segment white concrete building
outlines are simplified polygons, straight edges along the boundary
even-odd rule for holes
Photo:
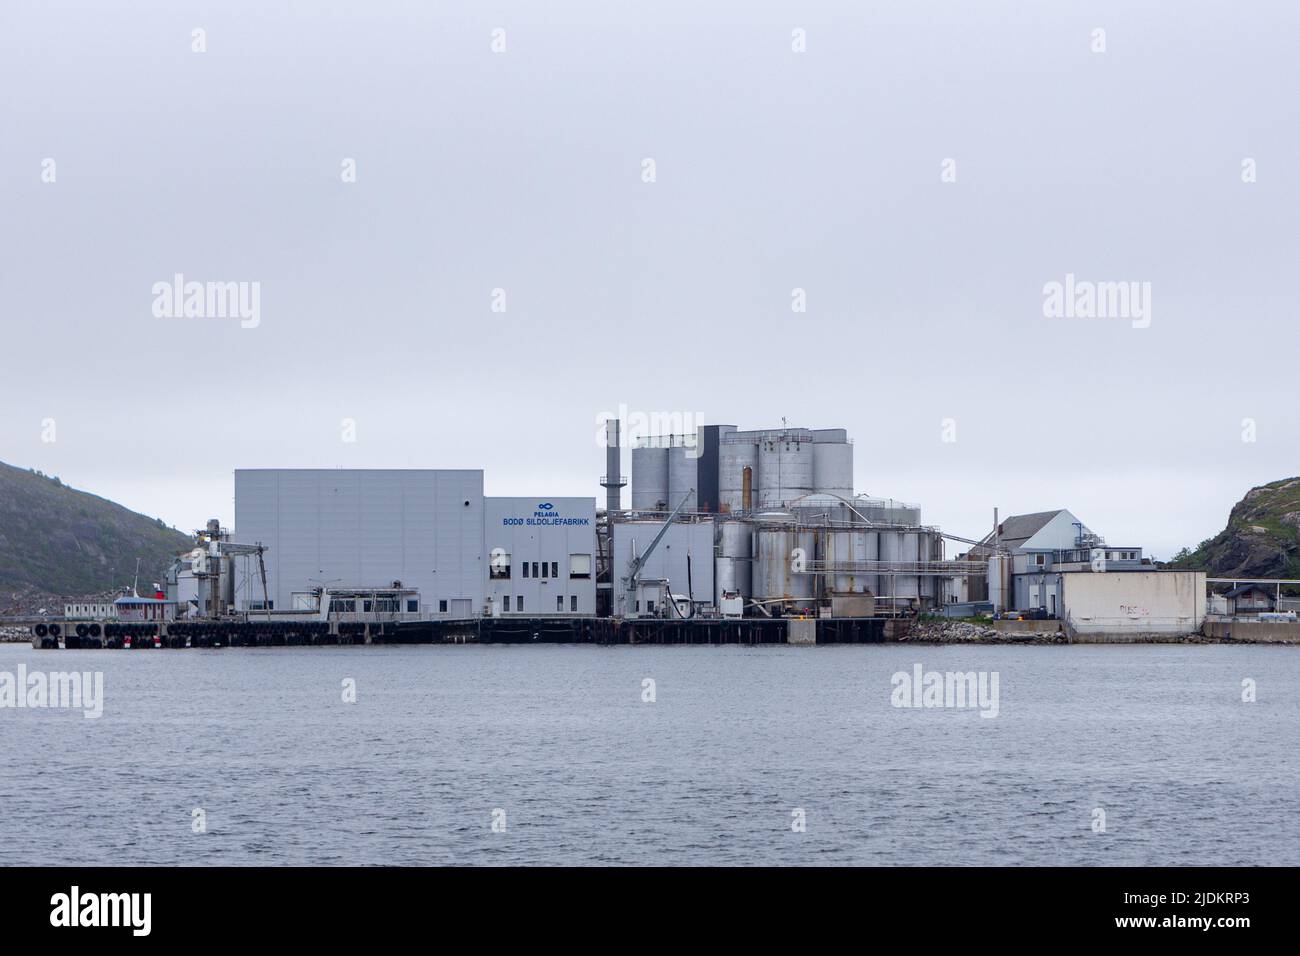
[[[485,513],[485,542],[487,558],[486,605],[484,614],[505,616],[594,615],[596,608],[596,522],[594,498],[514,498],[486,498]]]
[[[1205,619],[1206,573],[1194,571],[1160,571],[1155,569],[1139,571],[1094,572],[1090,570],[1071,571],[1060,574],[1067,630],[1082,634],[1142,635],[1147,634],[1183,634],[1199,631]]]

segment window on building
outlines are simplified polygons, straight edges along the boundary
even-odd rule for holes
[[[446,599],[440,599],[439,602],[439,613],[446,613],[448,609],[448,603]]]
[[[490,555],[489,564],[489,575],[490,579],[510,579],[511,575],[511,555],[506,553],[495,551]]]
[[[570,608],[571,612],[577,612],[578,608],[578,598],[576,595],[572,595],[570,599],[571,604]]]
[[[569,560],[570,566],[570,578],[591,578],[591,554],[570,554]]]
[[[539,577],[539,569],[538,562],[532,562],[532,573],[534,578]]]
[[[655,610],[655,605],[653,600],[647,600],[646,605],[647,613],[653,614]]]
[[[408,613],[418,613],[418,599],[407,599],[407,609]]]
[[[1035,557],[1035,564],[1038,566],[1044,566],[1046,562],[1046,556],[1042,554],[1036,554]]]
[[[503,611],[509,613],[511,610],[511,599],[509,595],[505,595],[502,599],[503,603]]]
[[[548,571],[549,569],[549,563],[544,561],[541,564],[541,577],[545,578],[549,577]]]
[[[558,579],[559,575],[558,568],[558,562],[551,562],[551,576]]]
[[[517,610],[521,612],[524,610],[524,603],[522,595],[517,595],[516,600],[517,606]]]
[[[556,595],[557,605],[557,612],[563,612],[563,595]]]
[[[522,578],[529,578],[529,565],[526,561],[522,563]]]

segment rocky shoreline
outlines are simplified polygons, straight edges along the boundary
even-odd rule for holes
[[[0,643],[29,643],[32,639],[32,631],[27,627],[0,626]]]
[[[1002,631],[991,626],[952,620],[920,620],[912,622],[893,637],[896,643],[931,644],[1019,644],[1048,645],[1074,643],[1100,644],[1123,643],[1146,644],[1242,644],[1255,642],[1236,639],[1207,636],[1199,633],[1180,635],[1141,635],[1129,640],[1106,639],[1100,636],[1070,641],[1064,631],[1034,632]]]

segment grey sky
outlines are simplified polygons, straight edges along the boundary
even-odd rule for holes
[[[1137,544],[1162,557],[1221,529],[1229,507],[1252,485],[1294,474],[1300,417],[1292,371],[1297,342],[1300,5],[1292,3],[706,3],[123,3],[112,13],[99,3],[8,2],[0,6],[0,292],[4,305],[0,456],[185,527],[233,514],[233,468],[279,466],[484,467],[488,494],[599,495],[595,415],[618,408],[699,413],[716,423],[847,428],[856,443],[857,490],[921,503],[926,521],[975,537],[1002,513],[1068,507],[1114,544]],[[151,286],[180,272],[188,279],[261,282],[260,327],[242,330],[236,319],[154,318]],[[1042,286],[1070,273],[1082,280],[1151,282],[1152,321],[1044,318]],[[357,442],[340,441],[340,419],[356,419]],[[794,287],[807,289],[807,313],[790,311]],[[193,28],[206,29],[207,53],[191,52]],[[507,290],[507,313],[489,310],[496,287]],[[957,182],[941,182],[943,159],[956,159]],[[806,29],[807,52],[791,51],[793,29]],[[657,182],[642,182],[642,159],[655,159]],[[955,419],[957,442],[941,442],[943,419]],[[346,157],[357,160],[357,182],[341,182]],[[1255,419],[1258,440],[1242,442],[1242,419]],[[505,29],[506,53],[491,52],[493,29]],[[1246,157],[1256,160],[1258,182],[1241,181]],[[56,182],[41,182],[45,158],[56,160]],[[1106,30],[1106,52],[1090,51],[1097,27]],[[45,418],[56,420],[56,441],[42,441]]]

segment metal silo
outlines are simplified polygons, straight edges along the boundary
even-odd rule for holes
[[[719,448],[719,496],[720,510],[725,513],[746,511],[757,507],[758,473],[758,444],[753,442],[723,440]],[[750,501],[747,508],[744,496],[746,488],[745,475],[746,467],[750,471],[749,479]]]
[[[848,443],[814,442],[813,447],[813,481],[817,494],[829,494],[851,499],[853,495],[853,445]]]
[[[809,531],[797,531],[792,524],[782,525],[760,525],[754,534],[756,550],[753,587],[755,600],[801,602],[811,601],[813,597],[813,575],[795,570],[802,561],[812,562],[815,554],[815,535]]]
[[[913,564],[920,560],[921,533],[916,531],[904,531],[899,534],[901,549],[899,557],[900,562]],[[896,597],[904,599],[916,599],[920,597],[920,578],[914,574],[897,574],[894,583],[894,593]]]
[[[843,529],[834,529],[826,532],[824,560],[829,568],[828,575],[831,590],[838,594],[861,593],[879,594],[876,574],[861,568],[864,563],[878,561],[878,532]],[[857,566],[857,569],[845,569],[846,566]]]
[[[901,558],[903,533],[895,530],[879,530],[878,535],[878,558],[883,566],[878,579],[877,596],[887,599],[892,598],[898,585],[898,574],[890,569],[897,565]],[[885,604],[889,605],[893,602],[886,599]]]
[[[810,433],[787,432],[782,434],[766,436],[759,443],[758,461],[759,495],[758,506],[762,508],[779,508],[799,497],[813,493],[813,444]]]
[[[632,451],[631,506],[633,510],[644,511],[664,510],[668,507],[669,479],[668,464],[669,449],[665,447],[634,447]]]
[[[668,449],[668,500],[670,509],[676,508],[685,496],[690,493],[684,511],[697,511],[699,476],[697,446],[675,445]]]
[[[718,599],[726,591],[738,593],[747,600],[751,597],[753,569],[752,552],[752,529],[748,523],[739,521],[725,521],[718,524],[718,553],[715,578]]]
[[[921,533],[920,560],[937,562],[943,560],[943,538],[939,533],[932,531],[925,531]],[[927,599],[927,603],[931,605],[938,605],[942,603],[942,581],[940,577],[933,575],[927,575],[920,578],[920,587],[922,596]]]

